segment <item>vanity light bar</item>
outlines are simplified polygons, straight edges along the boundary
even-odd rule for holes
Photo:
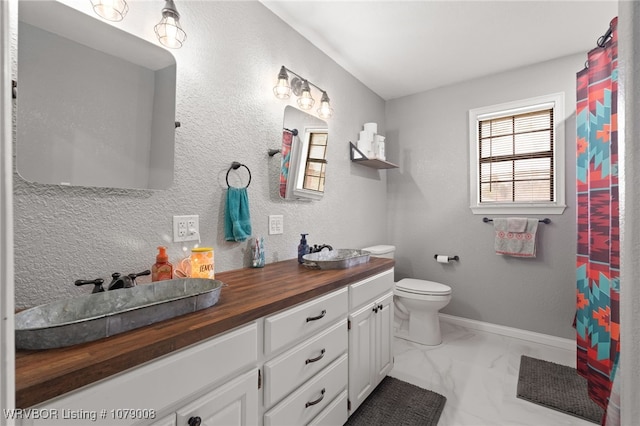
[[[165,0],[165,5],[162,11],[162,18],[160,22],[153,27],[159,42],[163,45],[170,48],[181,48],[187,37],[186,33],[182,28],[180,22],[180,15],[173,0]],[[126,0],[90,0],[95,13],[104,19],[116,22],[121,21],[126,15],[129,9]]]
[[[323,94],[321,96],[320,106],[317,111],[319,117],[325,119],[331,118],[333,111],[330,105],[330,100],[326,91],[283,65],[280,70],[277,77],[278,81],[273,90],[275,96],[280,99],[288,99],[292,91],[298,98],[297,103],[300,108],[304,110],[308,110],[312,108],[315,103],[310,90],[310,85],[314,87]],[[290,84],[288,72],[294,75]]]

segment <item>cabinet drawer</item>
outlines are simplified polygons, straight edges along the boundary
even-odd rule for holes
[[[348,309],[348,298],[347,287],[271,316],[265,318],[265,351],[267,355],[293,342],[298,341],[315,331],[323,329],[346,314]]]
[[[344,425],[348,419],[348,405],[347,392],[346,390],[333,400],[330,405],[326,408],[315,418],[310,422],[308,426],[329,426]]]
[[[379,274],[349,286],[350,300],[350,309],[355,309],[367,302],[368,302],[393,289],[394,285],[394,269]]]
[[[338,357],[347,351],[348,346],[347,321],[345,319],[325,331],[286,352],[273,360],[266,363],[264,367],[265,377],[265,384],[264,405],[269,407],[292,391],[298,386],[310,378]]]
[[[264,415],[264,426],[284,426],[288,425],[297,426],[307,424],[323,410],[337,396],[346,389],[348,370],[347,354],[344,354],[330,365]]]

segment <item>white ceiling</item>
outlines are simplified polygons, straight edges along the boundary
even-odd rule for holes
[[[556,1],[550,0],[522,1],[452,0],[444,1],[424,0],[416,1],[396,0],[324,1],[314,0],[280,1],[262,0],[263,4],[335,61],[384,99],[392,99],[474,78],[524,66],[580,52],[585,53],[595,47],[597,39],[605,33],[612,18],[617,15],[617,0],[576,0]]]

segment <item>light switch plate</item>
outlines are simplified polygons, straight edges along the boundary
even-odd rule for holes
[[[269,215],[269,235],[283,234],[283,215]]]

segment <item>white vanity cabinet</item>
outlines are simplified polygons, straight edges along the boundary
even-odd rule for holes
[[[392,368],[393,282],[393,269],[386,271],[267,316],[105,379],[32,407],[40,415],[53,414],[57,417],[21,419],[19,426],[42,425],[47,426],[77,424],[108,425],[194,426],[231,425],[239,426],[342,425]]]
[[[393,365],[393,269],[350,286],[349,343],[349,385],[348,389],[349,407],[349,414],[353,413],[389,372]]]
[[[136,368],[46,402],[34,408],[40,413],[48,413],[47,418],[23,420],[22,425],[59,425],[80,424],[113,425],[154,424],[164,426],[174,425],[187,426],[189,423],[176,423],[176,408],[198,398],[206,391],[212,401],[219,393],[231,388],[244,393],[243,398],[249,401],[242,407],[247,413],[242,415],[243,422],[238,424],[257,424],[258,406],[258,372],[256,367],[258,358],[258,327],[256,321],[247,325],[153,361]],[[229,401],[228,406],[210,404],[206,416],[215,416],[214,410],[220,411],[217,417],[227,419],[227,411],[240,409],[236,399]],[[237,380],[251,376],[252,387],[243,388],[235,387]],[[189,405],[182,410],[193,407]]]
[[[314,422],[321,424],[326,421],[331,421],[342,425],[348,418],[345,398],[348,376],[348,334],[347,326],[348,304],[348,291],[347,287],[265,318],[265,339],[264,344],[266,361],[264,365],[264,426],[305,425]]]

